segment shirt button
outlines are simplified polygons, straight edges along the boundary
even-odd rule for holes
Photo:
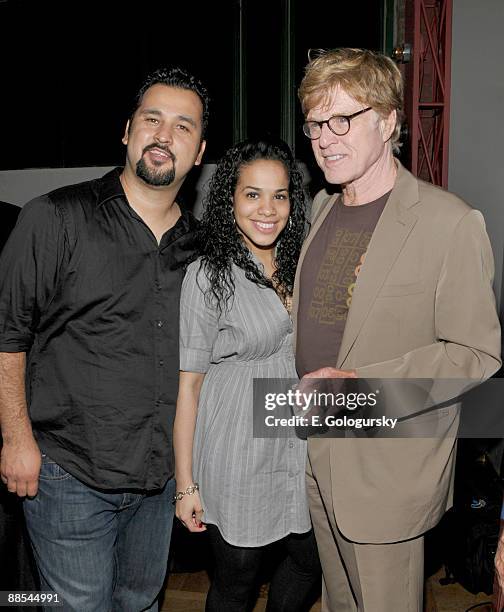
[[[155,405],[158,406],[160,405],[160,400],[158,400],[160,399],[156,400]]]
[[[163,325],[164,324],[162,320],[157,320],[156,323],[156,327],[161,328]]]
[[[290,441],[288,445],[290,449],[291,448],[294,448],[294,442]]]
[[[164,360],[162,359],[161,358],[158,362],[158,363],[161,368],[164,364]]]
[[[291,471],[287,473],[289,474],[288,475],[290,478],[294,477],[294,473]]]

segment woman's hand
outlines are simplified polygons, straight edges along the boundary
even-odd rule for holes
[[[176,501],[175,513],[177,517],[188,530],[192,532],[201,532],[206,530],[206,526],[202,523],[203,511],[199,494],[197,491],[190,495],[186,494],[181,499]]]

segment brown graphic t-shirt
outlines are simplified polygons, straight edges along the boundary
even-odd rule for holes
[[[389,196],[389,191],[377,200],[364,205],[352,206],[344,205],[341,197],[336,200],[309,247],[302,266],[300,278],[300,294],[298,316],[296,362],[299,377],[325,366],[335,366],[357,277],[364,262],[371,237]]]

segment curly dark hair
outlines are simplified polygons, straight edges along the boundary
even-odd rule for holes
[[[291,151],[287,144],[281,139],[244,140],[228,150],[219,162],[210,182],[208,193],[204,201],[204,211],[198,237],[202,259],[199,269],[203,268],[210,284],[206,294],[206,299],[214,302],[220,312],[227,307],[228,301],[234,293],[234,280],[231,270],[232,262],[244,270],[247,279],[259,285],[274,289],[285,303],[292,294],[297,264],[305,232],[305,218],[306,198],[302,177]],[[241,168],[257,160],[269,160],[282,162],[289,176],[289,194],[290,206],[289,219],[277,243],[275,258],[276,269],[271,280],[267,278],[255,263],[250,252],[236,227],[233,209],[233,199]]]

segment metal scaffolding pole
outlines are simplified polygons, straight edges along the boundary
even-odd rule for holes
[[[394,51],[396,59],[406,63],[405,72],[406,87],[405,108],[409,133],[409,164],[412,172],[419,177],[447,188],[448,169],[451,73],[452,19],[452,0],[406,0],[405,13],[405,43]]]

